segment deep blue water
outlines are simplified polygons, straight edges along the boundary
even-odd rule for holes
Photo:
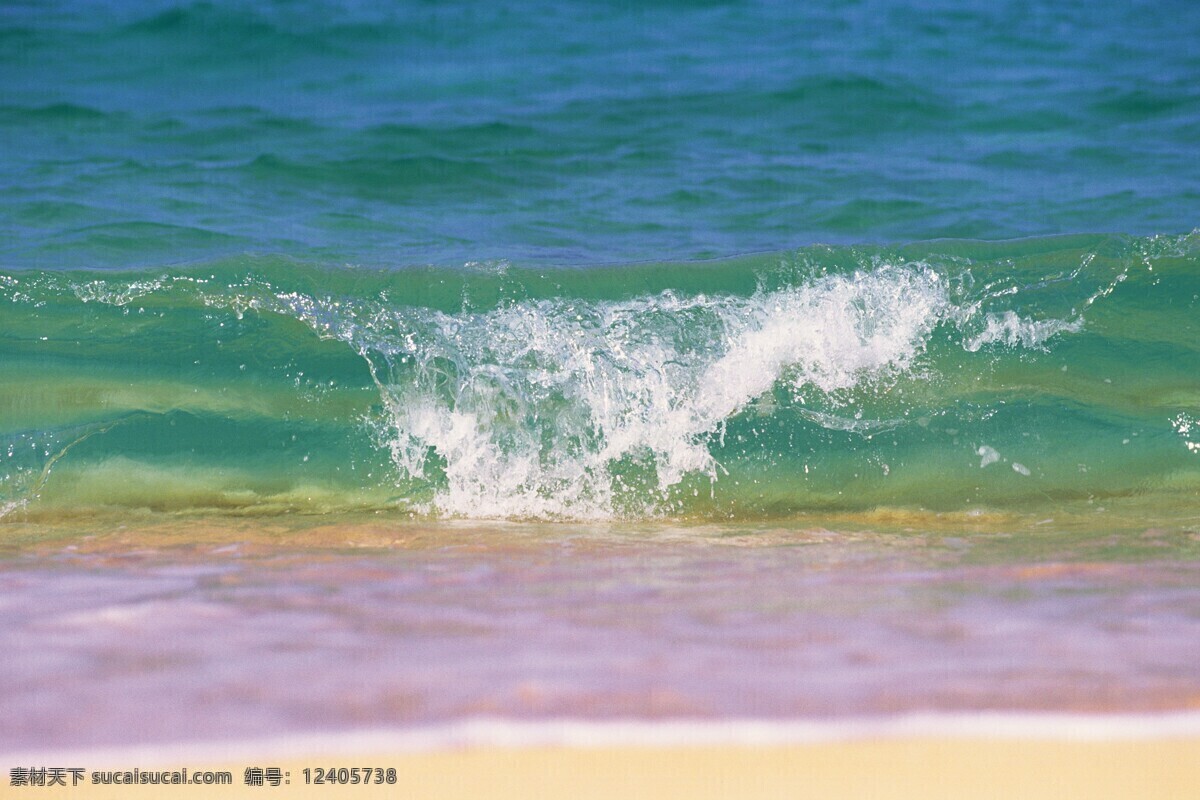
[[[562,264],[688,259],[782,250],[819,242],[904,242],[944,237],[997,239],[1063,233],[1187,233],[1200,216],[1200,3],[981,2],[405,3],[384,11],[358,2],[186,3],[136,2],[5,3],[0,17],[0,268],[155,266],[249,253],[281,254],[324,263],[386,266],[490,260]]]

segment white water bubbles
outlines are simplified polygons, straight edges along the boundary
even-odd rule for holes
[[[427,511],[458,516],[522,518],[611,518],[634,502],[638,514],[652,513],[689,474],[719,480],[723,471],[709,447],[728,421],[780,384],[826,393],[841,391],[912,368],[938,324],[955,317],[944,277],[923,264],[881,264],[854,273],[821,276],[806,283],[747,296],[661,293],[616,300],[563,298],[515,300],[490,309],[453,312],[414,306],[389,307],[380,302],[323,300],[295,294],[275,295],[277,309],[307,322],[320,335],[345,341],[367,360],[380,393],[384,413],[379,436],[403,481],[423,481],[434,487]]]
[[[1002,461],[1009,463],[1014,472],[1025,477],[1030,477],[1033,471],[1021,463],[1014,461],[1010,461],[1001,455],[1001,453],[991,446],[985,444],[978,447],[975,454],[980,457],[980,468],[983,469],[991,465]]]
[[[1200,423],[1195,416],[1184,413],[1178,413],[1171,421],[1172,426],[1177,434],[1181,437],[1189,452],[1200,454]]]
[[[989,313],[985,315],[983,330],[965,340],[963,346],[968,352],[976,352],[987,345],[998,343],[1012,347],[1020,347],[1028,349],[1042,349],[1048,340],[1061,333],[1074,333],[1082,330],[1083,324],[1082,318],[1067,321],[1055,319],[1038,320],[1024,319],[1011,309],[1000,313]]]

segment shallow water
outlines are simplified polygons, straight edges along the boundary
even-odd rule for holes
[[[6,751],[264,738],[438,724],[485,717],[531,720],[851,719],[930,711],[1159,712],[1200,707],[1194,642],[1200,639],[1200,527],[1097,533],[973,531],[951,524],[939,531],[837,531],[817,526],[610,527],[452,523],[416,524],[377,519],[269,522],[221,519],[161,520],[81,529],[10,552],[0,565],[6,627],[0,636],[7,721],[0,745]]]

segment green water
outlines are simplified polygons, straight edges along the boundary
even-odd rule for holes
[[[0,23],[0,508],[10,515],[87,514],[99,509],[245,513],[375,510],[426,517],[755,519],[811,513],[896,509],[952,513],[1141,503],[1186,514],[1195,504],[1200,437],[1196,315],[1200,108],[1199,5],[1176,2],[1163,11],[1072,2],[653,3],[648,6],[420,3],[382,10],[340,0],[240,4],[154,0],[99,5],[70,1],[6,7]]]
[[[1196,316],[1200,282],[1195,238],[1084,236],[997,243],[938,242],[894,248],[816,247],[707,263],[644,264],[576,269],[490,264],[404,270],[330,269],[279,258],[232,259],[180,268],[117,273],[15,272],[2,276],[3,407],[6,503],[26,514],[103,507],[258,512],[385,509],[415,514],[523,518],[758,518],[814,512],[887,508],[952,512],[1141,502],[1162,513],[1194,507],[1200,476],[1200,368]]]

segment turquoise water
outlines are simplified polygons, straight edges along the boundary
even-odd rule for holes
[[[9,4],[0,16],[0,504],[8,515],[84,513],[100,508],[240,512],[394,510],[425,516],[536,518],[763,518],[819,511],[977,512],[1142,505],[1148,516],[1193,513],[1200,484],[1200,249],[1195,235],[1200,197],[1200,7],[1029,3],[657,3],[635,9],[597,2],[489,8],[439,3],[381,12],[357,3],[193,4]]]
[[[967,511],[1153,498],[1156,513],[1193,508],[1200,483],[1200,243],[1193,236],[1148,238],[1091,236],[1035,239],[1000,244],[948,242],[890,248],[820,247],[720,261],[565,269],[486,264],[455,268],[333,269],[278,257],[236,257],[199,266],[132,272],[24,271],[1,275],[6,505],[31,511],[105,506],[252,511],[386,509],[437,515],[556,519],[670,516],[751,519],[817,510],[919,509]]]

